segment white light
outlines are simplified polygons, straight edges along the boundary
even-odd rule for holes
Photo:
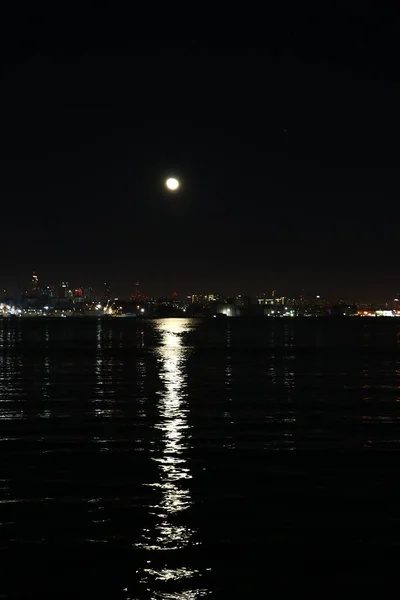
[[[141,313],[144,313],[145,311],[144,307],[143,309],[142,307],[140,310]]]
[[[179,181],[177,179],[173,178],[168,178],[166,182],[166,185],[168,189],[174,191],[178,189],[180,185]]]

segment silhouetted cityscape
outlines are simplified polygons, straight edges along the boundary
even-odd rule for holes
[[[239,294],[224,296],[217,293],[193,293],[180,298],[176,292],[159,298],[149,297],[142,288],[139,281],[132,285],[132,294],[127,298],[118,297],[113,292],[113,285],[109,282],[104,282],[101,290],[85,285],[72,286],[67,280],[61,280],[58,285],[42,284],[37,272],[33,271],[29,282],[22,293],[14,296],[8,294],[8,290],[4,287],[0,304],[0,316],[5,317],[136,317],[148,318],[169,317],[242,317],[246,316],[283,317],[289,318],[298,316],[307,317],[348,316],[373,317],[400,317],[399,297],[395,297],[383,303],[372,304],[345,298],[335,302],[321,295],[301,290],[298,294],[286,296],[275,290],[254,296]]]

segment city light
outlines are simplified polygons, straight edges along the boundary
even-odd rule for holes
[[[0,318],[17,317],[65,317],[105,318],[114,317],[141,317],[147,319],[190,317],[199,318],[232,317],[237,318],[259,316],[275,318],[302,317],[320,318],[325,317],[400,317],[399,295],[393,292],[386,301],[360,303],[356,300],[342,299],[334,301],[319,293],[302,293],[289,297],[279,294],[277,290],[267,293],[261,289],[259,295],[253,296],[242,294],[219,295],[215,290],[192,290],[191,294],[188,289],[182,299],[176,291],[156,299],[139,292],[139,281],[135,285],[135,293],[127,298],[121,298],[111,293],[112,285],[103,282],[101,292],[86,285],[71,285],[63,278],[58,285],[42,283],[38,273],[34,272],[27,284],[18,294],[10,295],[7,287],[3,284],[0,302]],[[179,180],[171,178],[164,180],[172,191],[179,186]]]

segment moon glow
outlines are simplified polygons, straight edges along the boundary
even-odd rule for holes
[[[166,186],[169,190],[174,191],[178,189],[180,185],[179,181],[175,178],[168,178],[166,181]]]

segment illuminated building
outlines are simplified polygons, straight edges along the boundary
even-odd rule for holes
[[[61,283],[59,288],[58,297],[63,298],[68,298],[69,286],[68,282],[64,282],[66,281],[62,282]]]
[[[104,283],[103,288],[103,297],[104,303],[108,303],[111,299],[111,287],[109,283]]]
[[[33,271],[32,276],[30,291],[32,295],[36,295],[40,294],[40,286],[38,276],[35,271]]]
[[[41,295],[45,297],[54,297],[54,287],[49,285],[47,285],[41,288]]]
[[[276,305],[284,305],[285,303],[285,297],[275,297],[273,293],[272,298],[268,298],[264,296],[266,295],[256,297],[258,305],[265,305],[269,306]]]
[[[86,301],[91,301],[93,298],[93,289],[90,287],[87,287],[83,288],[83,296]]]
[[[219,300],[220,296],[216,294],[192,294],[194,295],[187,296],[187,300],[193,304],[205,304],[211,302],[215,302]]]
[[[134,297],[139,298],[140,296],[140,283],[138,280],[135,284],[135,290],[136,288],[135,294],[131,297],[134,298]]]
[[[384,309],[368,309],[366,310],[359,310],[357,311],[357,315],[361,317],[396,317],[400,316],[400,311]]]

